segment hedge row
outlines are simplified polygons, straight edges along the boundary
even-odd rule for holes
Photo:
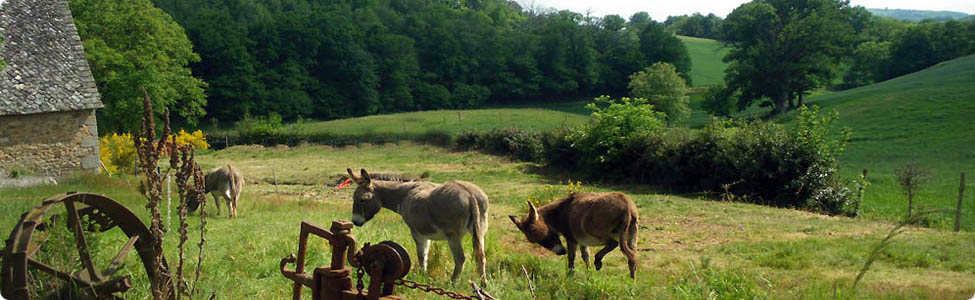
[[[835,157],[841,149],[841,144],[827,142],[822,124],[811,121],[792,129],[765,122],[750,123],[733,126],[729,123],[715,123],[702,130],[678,128],[663,128],[631,136],[613,146],[618,148],[613,156],[603,155],[608,149],[589,149],[589,153],[579,145],[580,134],[569,130],[546,132],[533,132],[514,129],[499,129],[481,132],[468,131],[457,135],[455,147],[461,150],[478,150],[494,154],[506,154],[515,158],[564,168],[594,180],[609,180],[661,185],[683,192],[720,193],[726,199],[783,207],[799,208],[831,214],[844,213],[851,199],[848,189],[838,184]]]

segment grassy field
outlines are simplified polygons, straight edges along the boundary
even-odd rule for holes
[[[240,146],[197,156],[206,168],[231,162],[246,174],[247,182],[239,209],[239,219],[209,218],[201,290],[217,292],[219,299],[289,299],[291,283],[278,273],[278,260],[296,251],[299,223],[303,220],[326,226],[333,220],[351,218],[351,188],[338,191],[323,187],[347,168],[416,174],[427,170],[435,183],[458,178],[481,185],[491,199],[487,251],[489,279],[487,290],[502,299],[529,299],[528,279],[541,299],[964,299],[975,293],[975,233],[912,228],[881,255],[856,291],[849,287],[872,247],[893,224],[868,220],[831,217],[791,210],[736,203],[711,201],[661,194],[638,186],[596,186],[583,181],[582,190],[619,190],[631,194],[641,214],[638,245],[640,263],[636,281],[628,279],[625,261],[619,251],[607,255],[603,271],[587,270],[580,261],[575,275],[565,274],[565,256],[555,256],[525,240],[505,216],[524,213],[523,201],[560,194],[569,178],[562,178],[537,166],[473,152],[450,152],[439,148],[407,144],[337,148],[322,146],[307,146],[288,149]],[[58,192],[78,190],[102,193],[119,200],[145,219],[144,200],[138,196],[136,178],[77,177],[58,186],[0,190],[0,232],[8,232],[22,213],[45,197]],[[415,249],[405,225],[395,213],[383,210],[370,222],[352,231],[360,242],[397,241],[413,255]],[[469,290],[464,283],[451,284],[447,278],[453,264],[445,242],[434,242],[431,252],[431,267],[428,274],[411,273],[407,278],[465,292]],[[326,243],[311,239],[309,268],[328,263]],[[137,276],[129,299],[147,299],[147,281]],[[398,293],[411,299],[443,299],[401,287]],[[168,234],[166,246],[172,264],[177,236]],[[124,240],[104,237],[96,244],[119,247]],[[132,255],[123,272],[138,272],[140,266]],[[461,281],[476,278],[470,259]],[[194,245],[200,229],[190,226],[190,245]],[[522,274],[522,265],[530,272],[530,280]],[[189,246],[190,257],[195,257],[196,246]],[[199,223],[199,216],[193,215],[190,222]],[[469,256],[471,243],[464,240]]]
[[[690,75],[694,87],[717,85],[723,83],[724,72],[728,64],[722,61],[723,58],[730,49],[724,48],[721,43],[715,40],[701,38],[682,36],[677,37],[684,41],[691,58],[692,64]]]
[[[811,98],[811,103],[819,105],[826,111],[837,110],[840,117],[838,125],[852,129],[852,140],[840,161],[844,177],[853,179],[866,167],[871,182],[864,199],[863,212],[865,216],[892,219],[903,218],[907,211],[907,199],[896,182],[894,171],[912,161],[931,172],[928,181],[921,189],[915,203],[925,209],[951,209],[952,211],[931,216],[930,225],[939,228],[953,227],[953,210],[956,205],[961,172],[967,172],[970,191],[975,173],[975,103],[975,55],[942,63],[925,70],[873,85]],[[975,201],[971,192],[966,193],[962,228],[975,231]],[[788,117],[783,122],[792,121]]]
[[[462,110],[438,110],[375,115],[356,118],[285,124],[281,130],[286,135],[305,135],[359,137],[398,137],[406,139],[429,133],[444,133],[451,136],[466,130],[487,130],[497,128],[515,128],[525,130],[547,130],[572,127],[585,121],[589,113],[584,107],[587,100],[575,100],[573,101],[517,105],[493,106],[480,109]],[[213,137],[221,137],[231,132],[226,130],[208,130],[207,135]]]

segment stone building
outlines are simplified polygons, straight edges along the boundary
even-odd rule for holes
[[[98,140],[95,110],[103,107],[85,56],[84,51],[66,0],[0,0],[0,29],[4,39],[0,54],[7,65],[0,72],[0,175],[16,170],[56,176],[81,170],[99,172]]]

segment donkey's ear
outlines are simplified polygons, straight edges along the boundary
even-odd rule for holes
[[[361,178],[355,175],[351,169],[352,168],[347,168],[347,171],[350,179],[358,184],[360,184]]]
[[[364,182],[368,184],[371,180],[371,178],[367,171],[363,168],[364,169],[360,169],[361,178]]]
[[[529,207],[529,212],[528,221],[533,223],[537,221],[538,217],[537,214],[537,210],[533,204],[529,201],[526,201]]]
[[[513,215],[510,215],[508,216],[511,220],[516,226],[520,227],[521,225],[517,219],[517,217]]]

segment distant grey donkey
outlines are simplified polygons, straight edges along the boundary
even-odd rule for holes
[[[205,175],[205,183],[206,191],[212,195],[217,207],[217,215],[220,215],[221,210],[219,197],[223,197],[227,203],[229,218],[236,218],[239,197],[244,185],[244,179],[238,168],[236,168],[230,165],[226,165],[212,170]],[[187,204],[189,211],[192,212],[196,210],[200,203],[194,200],[190,200]]]

